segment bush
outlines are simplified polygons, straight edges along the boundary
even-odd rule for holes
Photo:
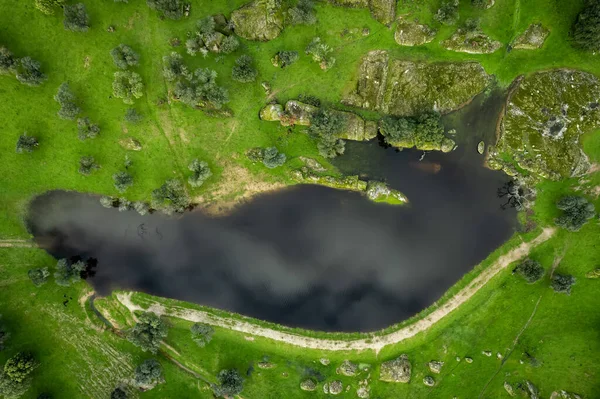
[[[321,107],[321,103],[320,99],[314,96],[305,94],[301,94],[298,96],[298,100],[303,103],[311,105],[317,107]]]
[[[263,159],[262,161],[265,166],[269,168],[275,168],[280,166],[284,164],[286,160],[286,155],[278,151],[276,147],[269,147],[264,150],[263,155]]]
[[[58,261],[56,267],[56,271],[54,275],[56,283],[61,286],[70,286],[71,284],[79,282],[81,280],[82,274],[86,269],[86,264],[82,261],[78,261],[73,263],[68,260],[63,258]]]
[[[243,388],[243,379],[237,370],[232,369],[230,370],[221,370],[218,375],[218,380],[220,385],[216,386],[216,384],[213,388],[215,395],[225,397],[232,397],[242,392]]]
[[[125,121],[129,123],[136,124],[142,121],[143,120],[143,116],[134,108],[128,108],[125,114],[124,119]]]
[[[113,208],[115,204],[115,199],[112,197],[106,196],[102,196],[99,201],[103,207],[108,208]]]
[[[124,391],[120,388],[116,388],[116,389],[112,391],[110,398],[111,399],[127,399],[127,395],[125,391]]]
[[[345,144],[344,140],[337,138],[333,136],[321,136],[317,144],[317,148],[321,156],[328,158],[334,158],[339,155],[343,154],[345,150]]]
[[[134,72],[128,71],[120,71],[114,73],[114,80],[112,85],[113,89],[113,95],[118,98],[122,98],[124,103],[129,104],[133,104],[134,100],[140,98],[143,94],[144,86],[140,75]]]
[[[32,269],[28,271],[28,276],[32,282],[36,287],[40,287],[46,283],[50,274],[47,267],[46,268],[42,268]]]
[[[580,230],[588,220],[594,217],[595,213],[595,209],[593,204],[588,202],[585,198],[576,196],[566,196],[559,200],[556,205],[558,209],[563,211],[561,216],[555,219],[555,223],[560,227],[573,232]]]
[[[133,208],[141,215],[146,215],[149,211],[149,207],[147,203],[142,201],[138,201],[133,204]]]
[[[169,55],[163,57],[163,75],[167,81],[173,81],[180,77],[185,77],[190,75],[183,61],[183,57],[179,53],[173,52]]]
[[[434,15],[434,19],[444,25],[453,25],[457,22],[459,18],[459,14],[458,10],[459,0],[450,0],[443,2],[436,14]]]
[[[185,44],[186,48],[186,51],[189,55],[194,56],[203,49],[205,49],[203,40],[197,35],[194,35],[193,37],[187,40]]]
[[[44,82],[47,78],[46,75],[41,72],[41,64],[37,61],[29,57],[25,57],[21,59],[19,64],[17,68],[16,78],[22,83],[31,86],[37,86]]]
[[[535,261],[531,259],[526,259],[519,264],[513,271],[513,273],[516,273],[523,277],[529,284],[534,283],[542,278],[545,273],[544,269],[539,262]]]
[[[143,387],[149,387],[161,381],[162,375],[162,368],[160,364],[157,360],[153,359],[148,359],[135,368],[134,380],[137,385]]]
[[[13,73],[16,71],[18,64],[18,60],[14,58],[13,54],[5,47],[0,47],[0,74],[4,74]]]
[[[66,30],[78,32],[86,32],[89,28],[89,18],[87,14],[85,5],[81,3],[70,5],[65,5],[63,9],[64,11],[64,19],[63,23]]]
[[[196,187],[200,187],[205,181],[207,179],[212,175],[212,173],[207,163],[203,161],[199,161],[198,159],[194,159],[187,168],[194,173],[189,177],[188,181],[191,186]]]
[[[324,43],[322,43],[320,37],[314,37],[305,50],[306,54],[312,55],[312,59],[320,64],[321,69],[328,69],[332,67],[335,63],[335,58],[330,54],[334,51],[331,47]]]
[[[224,54],[228,54],[232,53],[237,50],[240,44],[237,38],[232,34],[232,35],[225,37],[222,42],[219,49],[219,52]]]
[[[434,111],[427,112],[417,117],[415,131],[415,142],[418,147],[435,147],[441,145],[441,141],[444,139],[444,128],[441,122],[441,118],[440,114]]]
[[[113,179],[115,188],[120,192],[122,193],[126,191],[129,187],[133,185],[133,178],[129,173],[120,171],[114,174],[113,175]]]
[[[123,212],[128,211],[133,209],[133,203],[127,199],[125,198],[119,198],[118,203],[118,208],[119,212]]]
[[[235,62],[235,66],[233,67],[232,74],[233,79],[240,82],[246,83],[255,81],[256,77],[258,76],[258,72],[253,65],[253,59],[248,55],[241,55]]]
[[[198,346],[203,347],[207,345],[212,339],[214,332],[213,327],[207,324],[201,323],[194,323],[191,327],[192,338]]]
[[[203,39],[206,40],[210,39],[215,32],[216,24],[213,16],[207,16],[197,22],[196,26],[197,26],[199,36]]]
[[[60,85],[58,90],[54,98],[55,101],[58,102],[61,108],[58,112],[58,116],[62,119],[70,120],[74,120],[81,111],[81,109],[76,105],[75,100],[76,100],[74,95],[71,91],[68,83],[65,82]]]
[[[162,186],[152,192],[152,207],[163,211],[168,214],[176,212],[183,213],[186,208],[190,206],[190,199],[181,181],[174,179],[166,181]]]
[[[587,2],[587,5],[579,14],[571,29],[571,40],[574,46],[583,50],[590,51],[600,51],[600,1],[594,0]]]
[[[291,65],[295,63],[299,58],[298,52],[294,51],[279,51],[275,56],[274,61],[274,65],[284,68]]]
[[[570,275],[564,275],[556,274],[552,277],[551,286],[555,292],[560,293],[564,293],[568,295],[571,293],[571,287],[576,281],[574,277]]]
[[[167,337],[168,331],[167,326],[163,320],[153,312],[144,312],[138,317],[138,321],[134,327],[128,332],[127,339],[135,345],[141,348],[144,352],[149,351],[152,353],[157,353],[163,338]]]
[[[99,125],[91,123],[88,117],[83,118],[79,118],[77,121],[78,131],[78,135],[79,139],[83,141],[89,139],[97,137],[100,131]]]
[[[12,381],[20,383],[24,382],[27,377],[33,370],[37,366],[37,362],[32,354],[27,352],[19,352],[5,363],[4,370],[4,374]]]
[[[39,144],[36,138],[31,136],[29,136],[25,133],[19,136],[16,146],[16,153],[31,153]]]
[[[296,6],[289,9],[288,14],[291,25],[304,24],[311,25],[317,23],[316,13],[314,9],[314,4],[312,0],[299,0]]]
[[[51,15],[55,13],[55,8],[59,7],[63,7],[64,3],[65,5],[65,0],[35,0],[35,6],[38,10],[47,15]]]
[[[183,16],[184,12],[184,3],[180,0],[147,0],[147,4],[150,8],[155,10],[162,14],[165,17],[170,19],[177,20]]]
[[[386,116],[382,120],[380,129],[386,143],[393,146],[395,143],[406,142],[414,142],[416,126],[416,121],[411,118],[407,118]]]
[[[130,47],[124,44],[120,44],[120,45],[111,50],[110,53],[116,66],[121,69],[126,69],[130,66],[137,66],[139,63],[139,55]]]
[[[95,170],[99,169],[100,167],[95,161],[94,157],[92,156],[84,156],[80,158],[79,165],[79,173],[86,176],[89,175]]]
[[[202,105],[210,104],[215,108],[221,108],[223,104],[229,102],[228,91],[224,88],[217,85],[216,82],[217,73],[213,70],[206,68],[198,68],[192,75],[187,78],[177,81],[173,93],[175,97],[184,103],[192,107],[196,107]]]

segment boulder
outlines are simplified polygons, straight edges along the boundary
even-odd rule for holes
[[[437,32],[427,25],[421,24],[415,21],[407,20],[400,20],[397,25],[394,37],[396,42],[400,45],[405,46],[416,46],[425,44],[431,42],[435,37]]]
[[[289,125],[298,125],[309,126],[311,116],[317,111],[317,107],[294,100],[289,100],[285,105],[285,113],[287,118],[289,118]]]
[[[430,387],[435,385],[435,381],[433,377],[429,376],[427,376],[423,378],[423,382],[426,386],[430,386]]]
[[[307,167],[313,171],[318,172],[325,172],[326,170],[319,162],[312,158],[304,157],[305,156],[300,156],[299,158],[306,166]],[[321,364],[325,365],[329,365],[329,360],[324,358],[320,360]]]
[[[530,399],[539,399],[539,391],[535,385],[530,381],[526,379],[525,384],[526,390],[528,394]]]
[[[370,391],[368,387],[362,386],[357,389],[357,396],[362,399],[368,399],[370,395]]]
[[[469,357],[465,357],[465,361],[468,363],[473,363],[473,359]]]
[[[223,34],[219,32],[214,32],[205,42],[205,46],[209,51],[217,53],[220,52],[221,44],[225,38],[226,36]]]
[[[231,35],[233,32],[227,19],[223,14],[216,14],[212,16],[215,23],[215,30],[227,36]]]
[[[269,41],[279,36],[284,26],[284,15],[282,9],[282,2],[266,0],[255,0],[232,12],[231,19],[235,33],[239,36],[248,40],[261,41]]]
[[[374,110],[381,110],[383,107],[385,94],[387,86],[387,81],[389,57],[387,51],[377,50],[368,53],[362,60],[358,73],[358,79],[354,91],[349,94],[342,102],[348,105]]]
[[[396,4],[397,0],[369,0],[369,7],[371,14],[376,20],[385,25],[387,25],[394,21],[395,17],[396,9]]]
[[[575,393],[568,392],[563,390],[559,390],[561,391],[556,391],[551,393],[550,399],[582,399],[582,396]]]
[[[329,383],[329,394],[333,395],[337,395],[341,393],[343,390],[343,385],[341,381],[337,380],[336,380]]]
[[[283,114],[284,113],[283,106],[279,104],[268,104],[262,108],[259,115],[261,120],[270,121],[280,121]]]
[[[498,50],[503,46],[501,42],[492,39],[486,35],[479,29],[470,30],[463,28],[459,28],[450,38],[442,42],[441,45],[448,50],[459,52],[474,54],[488,54],[493,53]]]
[[[509,396],[515,396],[515,393],[513,388],[511,384],[506,381],[505,381],[503,385],[505,389]]]
[[[327,366],[330,364],[330,360],[326,358],[322,358],[319,360],[322,365]]]
[[[302,381],[300,385],[300,388],[305,391],[314,391],[316,388],[316,383],[311,379],[307,379],[303,381]]]
[[[512,49],[525,49],[529,50],[538,49],[542,47],[544,43],[550,32],[547,28],[544,27],[539,23],[535,24],[531,24],[521,35],[516,38],[512,44]]]
[[[380,371],[380,380],[387,382],[394,382],[407,383],[410,381],[411,373],[411,364],[406,354],[401,356],[393,360],[388,361],[381,364]]]
[[[358,370],[358,365],[348,360],[346,360],[337,368],[336,372],[343,375],[348,376],[354,376],[357,374]]]
[[[258,368],[263,369],[271,369],[275,367],[275,364],[272,363],[267,361],[262,361],[257,364]]]
[[[492,356],[492,352],[490,351],[482,351],[482,354],[488,357],[491,357]]]
[[[131,138],[121,139],[119,140],[119,144],[124,148],[128,150],[136,151],[140,151],[142,150],[142,146],[140,142],[139,141],[135,139],[130,137]]]
[[[440,150],[445,153],[448,153],[452,151],[456,148],[456,145],[455,141],[449,138],[446,137],[442,139]]]
[[[431,372],[438,374],[441,372],[442,367],[444,364],[445,363],[441,361],[437,361],[433,360],[435,361],[430,361],[428,364],[428,366]]]
[[[591,279],[596,279],[600,278],[600,268],[596,268],[596,269],[591,271],[586,274],[586,278]]]
[[[365,121],[358,115],[352,112],[334,111],[339,114],[340,114],[344,122],[340,132],[336,136],[342,139],[357,141],[366,141],[375,138],[377,133],[370,129],[367,132]]]

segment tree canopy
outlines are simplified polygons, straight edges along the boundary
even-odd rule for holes
[[[82,273],[86,270],[87,266],[86,263],[80,260],[75,262],[72,262],[67,259],[63,258],[58,261],[56,266],[56,270],[54,274],[55,280],[57,285],[64,286],[68,286],[81,280]]]
[[[45,284],[50,274],[47,267],[45,268],[40,268],[32,269],[28,271],[28,276],[32,282],[36,287],[39,287]]]
[[[138,317],[138,321],[134,327],[128,332],[127,339],[135,345],[141,348],[144,352],[149,351],[156,354],[162,341],[168,334],[168,327],[162,319],[154,313],[150,312],[144,312]]]
[[[127,395],[125,391],[120,388],[115,388],[111,393],[110,399],[127,399]]]
[[[192,338],[198,346],[203,347],[207,345],[212,339],[214,332],[214,328],[208,324],[200,323],[196,323],[191,326],[190,331],[191,329]]]
[[[592,0],[593,1],[588,1],[584,9],[578,15],[571,29],[571,39],[574,46],[587,51],[600,51],[600,1]]]
[[[83,156],[80,158],[79,165],[79,173],[86,176],[89,175],[95,170],[99,169],[100,167],[98,163],[96,163],[95,158],[92,156]]]
[[[133,185],[133,175],[132,177],[129,173],[122,171],[116,173],[111,177],[113,177],[114,185],[117,190],[122,193],[126,191],[129,187]]]
[[[219,385],[214,386],[213,390],[216,395],[222,397],[232,397],[242,392],[243,388],[243,378],[236,369],[231,369],[227,370],[221,370],[217,376],[219,383]]]
[[[131,66],[137,66],[139,63],[139,55],[129,46],[124,44],[120,44],[111,50],[110,53],[116,66],[121,69],[126,69]]]
[[[542,278],[545,273],[544,269],[539,262],[531,259],[526,259],[519,264],[513,271],[513,273],[516,273],[523,277],[530,284],[535,282]]]
[[[124,103],[133,105],[134,99],[142,98],[144,87],[141,76],[135,72],[129,71],[119,71],[114,73],[114,80],[112,85],[113,89],[113,95],[118,98],[122,98]]]
[[[336,136],[341,130],[345,122],[341,113],[323,108],[319,108],[311,117],[311,124],[309,128],[309,133],[318,137],[317,148],[321,156],[328,158],[333,158],[344,153],[345,149],[345,142]]]
[[[594,217],[595,213],[594,205],[586,200],[585,198],[577,196],[565,196],[558,201],[556,205],[558,209],[563,211],[559,217],[555,219],[555,223],[560,227],[573,232],[581,229],[588,220]]]
[[[13,55],[6,47],[0,46],[0,74],[6,74],[15,72],[18,64],[18,61]]]
[[[455,25],[459,18],[459,10],[458,12],[459,0],[448,0],[443,2],[438,10],[434,16],[434,19],[444,25]]]
[[[552,277],[551,286],[555,292],[562,293],[569,295],[571,291],[571,286],[576,282],[575,278],[571,275],[556,274]]]
[[[31,136],[29,136],[25,133],[20,135],[17,141],[16,148],[16,153],[31,153],[39,144],[36,138]]]
[[[99,126],[97,124],[93,124],[88,117],[86,117],[77,119],[78,134],[78,138],[83,141],[87,139],[94,138],[99,134],[100,130]]]
[[[76,100],[75,96],[72,92],[68,83],[64,81],[59,87],[58,91],[54,97],[55,101],[59,103],[60,107],[61,107],[58,112],[58,116],[62,119],[70,120],[74,120],[81,111],[81,110],[76,104]]]
[[[195,159],[188,165],[188,169],[194,173],[188,179],[189,184],[194,187],[200,187],[212,174],[207,162],[201,161]]]
[[[5,362],[4,370],[4,374],[10,379],[15,382],[22,383],[33,370],[37,366],[37,362],[32,354],[28,352],[20,352],[9,359]]]
[[[146,387],[152,386],[161,381],[162,375],[162,368],[159,362],[155,359],[147,359],[136,367],[134,374],[134,379],[135,383],[139,386]]]
[[[65,5],[63,9],[64,13],[64,19],[63,23],[66,30],[77,32],[86,32],[89,28],[89,17],[87,13],[85,5],[81,3],[70,5]]]
[[[314,2],[311,0],[298,0],[296,6],[289,9],[288,12],[289,20],[292,25],[304,24],[309,25],[315,24],[317,22],[316,13],[314,7]]]
[[[22,58],[18,64],[17,63],[16,76],[17,80],[22,83],[31,86],[37,86],[44,82],[47,78],[46,75],[41,72],[41,64],[35,60],[27,56]]]
[[[252,57],[248,55],[242,55],[235,61],[235,65],[232,70],[232,76],[234,80],[245,83],[251,82],[255,81],[257,76],[258,76],[258,72],[254,66],[254,62]]]
[[[263,159],[262,161],[265,166],[270,169],[278,167],[284,164],[286,160],[286,156],[284,153],[280,153],[276,147],[270,147],[263,150]]]
[[[314,37],[310,43],[306,46],[305,53],[311,55],[313,60],[319,63],[321,69],[328,69],[332,67],[335,63],[336,59],[332,55],[333,49],[328,45],[322,42],[320,37]]]
[[[150,8],[155,10],[162,14],[165,17],[170,19],[177,20],[183,16],[184,12],[184,2],[180,0],[147,0],[147,4]]]

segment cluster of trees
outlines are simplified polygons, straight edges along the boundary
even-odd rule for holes
[[[97,137],[100,131],[100,129],[98,125],[91,122],[88,116],[83,118],[78,118],[77,121],[78,134],[78,138],[83,141],[89,139]]]
[[[43,83],[47,78],[47,76],[41,72],[41,64],[37,61],[28,56],[19,59],[14,56],[10,50],[3,46],[0,46],[0,74],[14,74],[19,82],[31,86],[37,86]]]
[[[191,330],[192,339],[197,345],[201,347],[205,347],[212,339],[214,332],[213,327],[207,324],[201,323],[196,323],[191,326],[190,330]]]
[[[16,152],[20,154],[23,153],[30,153],[39,145],[38,140],[34,137],[28,135],[26,131],[24,134],[20,135],[17,141],[16,148]]]
[[[310,43],[306,46],[305,53],[311,55],[314,61],[319,63],[320,67],[325,70],[331,68],[335,63],[336,59],[332,55],[333,49],[328,45],[322,42],[320,37],[314,37]]]
[[[138,321],[134,327],[127,333],[127,339],[135,345],[141,348],[144,352],[147,351],[156,354],[162,341],[168,334],[168,328],[164,320],[154,313],[150,312],[144,312],[138,317]]]
[[[187,53],[194,56],[200,52],[205,58],[209,51],[218,53],[227,54],[233,53],[238,49],[240,44],[238,39],[231,32],[228,28],[218,30],[216,21],[214,16],[209,16],[197,22],[197,30],[186,42],[186,49]],[[226,20],[221,22],[225,24]],[[228,35],[224,34],[223,32],[228,33]]]
[[[22,396],[28,389],[31,384],[31,379],[30,375],[34,369],[38,366],[38,364],[34,356],[28,352],[20,352],[7,360],[2,371],[0,371],[0,396],[3,396],[7,398],[17,398]]]
[[[163,16],[170,19],[177,20],[183,17],[186,5],[183,1],[179,0],[147,0],[147,5],[152,9],[156,10]]]
[[[120,44],[111,50],[110,53],[113,59],[114,64],[119,68],[125,70],[129,67],[136,67],[139,63],[139,55],[129,46],[124,44]]]
[[[296,6],[291,8],[287,12],[289,22],[293,25],[303,24],[312,25],[317,22],[316,13],[314,7],[314,2],[311,0],[298,0]]]
[[[594,217],[595,213],[595,209],[594,205],[586,200],[585,198],[577,196],[565,196],[558,201],[556,205],[558,209],[562,211],[562,213],[559,217],[555,219],[555,223],[560,227],[573,232],[580,230],[588,220]]]
[[[435,20],[444,25],[455,25],[459,18],[459,9],[458,11],[459,1],[457,0],[448,0],[444,1],[434,16]]]
[[[70,5],[63,5],[64,19],[63,23],[66,30],[77,32],[86,32],[89,28],[89,17],[87,13],[85,5],[81,3]]]
[[[523,277],[530,284],[534,283],[539,280],[543,277],[545,273],[544,269],[539,262],[531,259],[526,259],[519,264],[513,271],[513,274],[516,273]]]
[[[237,81],[245,83],[251,82],[255,81],[257,76],[258,76],[258,72],[254,65],[254,62],[252,57],[248,55],[243,55],[236,59],[235,64],[232,70],[232,78]]]
[[[188,169],[193,173],[188,179],[189,184],[193,187],[200,187],[211,175],[212,177],[212,172],[209,167],[207,162],[203,161],[199,161],[198,159],[194,159],[188,166]]]
[[[182,182],[176,179],[169,179],[162,186],[152,191],[151,198],[152,208],[160,210],[168,214],[178,213],[182,213],[190,206],[191,201]]]
[[[422,114],[415,118],[409,117],[397,117],[387,116],[383,118],[380,129],[386,143],[390,145],[395,145],[402,144],[403,147],[410,147],[415,146],[418,148],[439,148],[445,137],[444,132],[444,128],[441,122],[441,117],[439,113],[433,111]]]
[[[324,108],[318,108],[320,109],[311,116],[311,124],[309,128],[309,133],[318,138],[317,148],[321,156],[328,158],[333,158],[344,153],[345,149],[345,141],[337,137],[337,136],[344,124],[344,118],[340,113]]]
[[[244,380],[240,374],[236,369],[230,369],[226,370],[221,370],[217,377],[220,385],[213,385],[213,391],[217,397],[233,397],[238,394],[242,392],[243,388],[243,384]]]
[[[571,38],[574,46],[587,51],[600,51],[600,1],[594,0],[589,0],[586,5],[585,8],[581,11],[573,25],[571,31]]]
[[[70,260],[63,258],[58,261],[56,266],[56,270],[54,274],[56,284],[63,286],[69,286],[80,281],[85,273],[87,269],[87,265],[83,260],[78,260],[74,262]]]
[[[79,107],[76,102],[76,98],[71,90],[68,82],[63,82],[59,87],[57,92],[54,97],[54,100],[61,106],[58,112],[58,116],[62,119],[69,120],[74,120],[81,113],[81,109]]]
[[[32,282],[36,287],[39,287],[43,285],[47,282],[48,278],[50,275],[50,273],[47,267],[43,267],[45,268],[38,268],[32,269],[28,271],[28,276]]]
[[[112,85],[113,91],[113,95],[117,98],[122,98],[124,103],[129,104],[133,104],[135,99],[140,98],[143,94],[144,87],[141,76],[137,73],[132,71],[119,71],[114,73],[114,80]]]
[[[274,66],[278,67],[285,68],[295,63],[299,58],[298,52],[294,51],[278,51],[275,55],[271,60]]]
[[[173,91],[175,98],[192,107],[204,107],[211,106],[217,109],[221,108],[224,104],[229,102],[228,90],[216,84],[217,73],[213,70],[206,68],[198,68],[192,74],[186,67],[180,54],[173,52],[171,55],[163,57],[163,75],[167,81],[176,83]]]

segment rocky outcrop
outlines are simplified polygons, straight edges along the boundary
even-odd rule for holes
[[[401,356],[393,360],[382,363],[380,369],[380,380],[387,382],[395,382],[406,383],[410,382],[411,374],[411,364],[406,355],[401,355]]]
[[[600,277],[600,268],[596,268],[596,269],[591,271],[586,274],[586,278],[591,279],[599,279]]]
[[[530,176],[558,180],[587,173],[589,162],[581,147],[580,138],[585,133],[600,128],[600,80],[595,76],[585,72],[562,69],[536,73],[518,81],[508,98],[505,112],[499,127],[499,139],[495,147],[490,148],[488,152],[488,165],[493,168],[502,169],[508,172],[515,167],[502,160],[507,156],[513,159],[521,169],[528,171]]]
[[[423,378],[423,382],[426,386],[430,386],[431,387],[435,385],[435,381],[433,377],[431,376],[426,376]]]
[[[316,383],[311,379],[307,379],[303,381],[302,381],[300,385],[300,388],[304,391],[314,391],[316,388]]]
[[[232,12],[231,19],[235,33],[239,36],[249,40],[260,41],[269,41],[279,36],[284,26],[284,17],[281,2],[269,0],[255,0]]]
[[[301,156],[299,158],[306,166],[306,167],[315,172],[325,172],[326,168],[322,166],[319,162],[312,158]],[[321,359],[322,364],[326,365],[330,364],[328,359]],[[327,360],[327,364],[323,363],[323,360]]]
[[[481,31],[480,29],[473,29],[459,28],[450,38],[442,42],[441,45],[448,50],[459,52],[474,54],[489,54],[498,50],[503,46],[501,42],[492,39]]]
[[[569,392],[562,390],[558,391],[556,391],[551,393],[550,399],[582,399],[582,396],[578,394]]]
[[[289,125],[287,126],[296,125],[309,126],[311,116],[316,112],[318,108],[309,104],[306,104],[299,101],[291,100],[285,104],[285,115],[282,119],[282,125]]]
[[[375,19],[383,24],[387,25],[394,21],[395,17],[397,0],[329,0],[332,4],[345,7],[356,8],[369,8],[371,14]]]
[[[435,361],[430,361],[428,364],[429,370],[434,373],[439,374],[444,364],[445,363],[441,361],[437,361],[433,360]]]
[[[375,202],[396,203],[400,204],[408,202],[407,198],[400,192],[396,190],[389,188],[385,183],[377,181],[369,181],[367,184],[366,194],[369,199]]]
[[[388,52],[379,50],[368,53],[363,59],[359,68],[357,81],[353,86],[352,91],[345,95],[342,102],[349,105],[398,116],[411,116],[430,110],[446,113],[460,108],[487,87],[491,79],[480,64],[474,62],[456,63],[431,63],[389,59]]]
[[[523,49],[532,50],[541,48],[543,45],[550,32],[547,28],[543,27],[540,23],[536,24],[531,24],[524,33],[523,33],[515,39],[511,46],[514,49]]]
[[[260,110],[260,114],[259,115],[261,120],[270,121],[280,121],[284,113],[283,106],[279,104],[268,104]]]
[[[343,390],[343,385],[341,381],[337,380],[336,380],[329,383],[325,383],[323,387],[323,390],[325,394],[337,395],[341,393]]]
[[[506,381],[505,381],[503,385],[504,388],[510,397],[515,396],[515,393],[513,388],[511,384]]]
[[[416,46],[425,44],[431,42],[435,37],[437,32],[428,26],[411,20],[400,20],[397,25],[394,37],[396,42],[400,45],[405,46]]]
[[[337,368],[336,372],[343,375],[348,376],[354,376],[357,374],[358,370],[358,365],[348,360],[346,360]]]

